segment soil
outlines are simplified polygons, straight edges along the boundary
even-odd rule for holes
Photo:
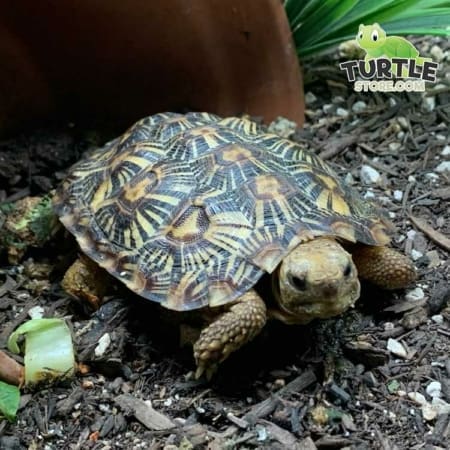
[[[70,298],[59,288],[63,271],[76,253],[67,235],[53,241],[44,249],[31,250],[20,264],[10,265],[3,254],[0,265],[0,345],[4,350],[7,337],[16,326],[26,320],[31,307],[42,306],[45,317],[65,317],[72,328],[79,362],[83,364],[83,371],[70,381],[35,389],[23,389],[20,409],[15,423],[0,419],[0,449],[188,449],[287,448],[310,449],[441,449],[450,448],[450,267],[448,259],[450,226],[450,171],[441,171],[442,163],[450,158],[449,136],[450,110],[449,44],[440,38],[416,40],[424,55],[435,45],[443,52],[438,83],[427,85],[427,93],[355,93],[337,64],[346,56],[332,56],[306,63],[307,122],[291,136],[322,156],[366,198],[380,203],[388,212],[396,228],[392,245],[414,258],[420,276],[416,285],[404,291],[385,293],[364,284],[357,307],[338,318],[300,327],[271,323],[257,339],[228,360],[211,382],[194,379],[191,348],[179,345],[180,325],[165,317],[156,306],[120,290],[94,314],[85,305]],[[25,132],[0,143],[0,202],[10,202],[27,196],[45,194],[59,183],[68,167],[84,153],[114,135],[79,129],[73,124]],[[111,341],[102,354],[97,347],[100,338]]]

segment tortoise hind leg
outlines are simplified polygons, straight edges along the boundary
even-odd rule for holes
[[[94,262],[85,255],[81,255],[69,268],[66,272],[62,281],[61,285],[68,294],[79,299],[85,300],[96,310],[101,306],[103,298],[111,282],[108,275],[105,270],[101,268]]]
[[[405,288],[417,279],[417,275],[416,270],[412,262],[409,258],[393,249],[388,247],[366,246],[362,245],[355,248],[352,252],[352,256],[360,277],[384,289],[391,290]]]
[[[225,360],[231,353],[237,350],[245,344],[253,339],[261,330],[266,322],[266,306],[264,302],[254,290],[250,290],[239,298],[236,303],[233,303],[228,310],[216,318],[212,323],[202,330],[200,336],[194,345],[194,355],[197,366],[195,377],[198,378],[204,373],[209,380],[217,369],[219,364]]]

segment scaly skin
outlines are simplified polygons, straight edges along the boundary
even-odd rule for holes
[[[233,304],[228,311],[222,314],[208,326],[202,330],[200,336],[194,345],[194,356],[197,366],[195,377],[198,378],[204,373],[209,380],[217,369],[219,364],[225,360],[231,353],[237,350],[256,336],[261,330],[266,322],[266,307],[265,303],[254,290],[250,290],[240,297],[237,303]]]
[[[411,261],[405,256],[390,248],[359,245],[349,255],[338,242],[331,238],[317,238],[301,244],[285,257],[278,270],[273,275],[273,288],[278,308],[267,311],[263,300],[252,290],[246,293],[224,313],[213,320],[202,332],[194,347],[194,354],[197,365],[196,378],[205,373],[208,380],[226,358],[256,336],[266,323],[266,316],[280,320],[288,324],[305,324],[316,318],[326,318],[338,315],[353,305],[360,295],[358,275],[385,289],[396,289],[406,287],[416,279],[416,271]]]
[[[384,289],[389,290],[401,289],[409,285],[416,280],[417,276],[416,270],[411,260],[404,255],[391,248],[385,247],[359,246],[352,251],[353,259],[357,267],[360,278],[364,279]]]
[[[209,320],[209,324],[201,331],[200,336],[194,344],[194,355],[197,365],[196,378],[204,374],[209,380],[221,363],[232,353],[253,339],[263,328],[268,318],[274,318],[289,324],[305,324],[316,318],[326,318],[338,315],[353,305],[360,295],[358,275],[385,289],[396,289],[406,287],[416,279],[416,271],[411,261],[405,256],[390,248],[356,245],[350,254],[333,238],[321,237],[300,244],[287,255],[272,276],[274,296],[278,306],[268,311],[264,300],[252,289],[231,304],[220,307],[226,310]],[[95,307],[98,307],[108,285],[107,274],[88,258],[84,257],[74,263],[64,277],[63,288],[72,295],[86,299]]]

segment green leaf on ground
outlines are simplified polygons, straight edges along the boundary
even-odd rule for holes
[[[4,415],[9,421],[14,421],[16,416],[17,411],[19,406],[20,396],[20,392],[18,387],[13,385],[8,384],[0,381],[0,413]]]

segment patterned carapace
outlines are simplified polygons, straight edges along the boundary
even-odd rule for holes
[[[330,235],[352,242],[360,242],[371,245],[387,244],[389,224],[377,211],[338,179],[334,171],[317,156],[288,140],[262,132],[256,123],[242,118],[222,118],[206,113],[164,113],[148,117],[138,122],[123,135],[99,149],[71,168],[69,175],[59,188],[54,200],[55,208],[66,228],[74,234],[81,248],[87,255],[138,294],[173,310],[187,310],[209,305],[216,306],[232,301],[252,287],[266,271],[271,273],[290,250],[301,242],[322,235]]]

